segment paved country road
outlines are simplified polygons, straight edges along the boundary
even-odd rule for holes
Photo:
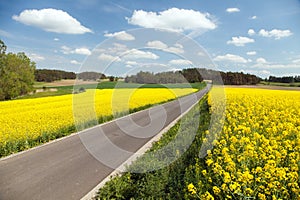
[[[101,155],[107,160],[109,166],[117,166],[121,164],[129,158],[131,154],[122,152],[116,153],[110,150],[111,146],[116,146],[129,152],[135,152],[145,144],[162,129],[167,126],[202,97],[211,88],[208,85],[206,88],[196,93],[140,112],[94,127],[73,135],[9,157],[0,160],[0,200],[21,200],[53,199],[57,200],[62,199],[79,199],[83,197],[111,173],[114,169],[107,166],[90,154]],[[163,109],[166,116],[163,121],[163,127],[156,131],[155,126],[156,123],[160,125],[162,121],[159,112],[152,114],[150,120],[149,113]],[[149,128],[150,131],[142,131],[138,129],[147,127],[151,123],[155,127]],[[130,118],[134,123],[127,123]],[[103,134],[99,135],[99,129]],[[120,124],[124,127],[120,129]],[[126,134],[129,130],[130,135]]]

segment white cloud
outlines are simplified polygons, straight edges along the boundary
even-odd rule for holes
[[[169,9],[158,13],[154,12],[149,12],[142,10],[135,10],[131,17],[126,18],[129,24],[136,25],[147,28],[158,28],[169,29],[175,31],[198,30],[206,31],[207,30],[214,30],[217,26],[213,21],[209,13],[202,13],[198,11],[174,8]]]
[[[117,40],[130,41],[135,40],[135,37],[132,35],[124,31],[120,31],[120,32],[111,33],[107,33],[103,36],[108,37],[113,37],[117,39]]]
[[[64,11],[51,8],[47,8],[47,9],[36,10],[36,9],[29,10],[25,10],[20,13],[20,15],[13,15],[13,19],[26,25],[37,27],[42,29],[43,30],[50,32],[69,34],[82,34],[90,32],[93,32],[88,28],[84,27],[81,23]]]
[[[71,48],[66,46],[62,46],[61,48],[61,52],[64,54],[74,54],[87,55],[91,55],[91,51],[87,48],[84,47],[72,49]]]
[[[300,59],[298,59],[294,60],[291,62],[296,63],[300,64]]]
[[[282,30],[274,29],[270,31],[266,31],[265,29],[261,29],[258,34],[261,36],[266,37],[273,37],[277,40],[283,37],[288,37],[292,35],[293,33],[289,30]]]
[[[75,60],[71,60],[70,63],[72,64],[76,64],[77,65],[81,64],[81,63]]]
[[[169,63],[171,65],[192,65],[192,62],[188,60],[182,59],[173,59],[175,60],[170,60]]]
[[[112,47],[106,48],[98,48],[94,50],[92,50],[96,53],[104,53],[104,52],[108,54],[112,54],[111,55],[115,54],[119,56],[120,56],[127,52],[128,51],[129,51],[128,47],[126,45],[118,43],[113,43]]]
[[[256,55],[258,53],[255,51],[250,51],[245,54],[249,55]]]
[[[176,46],[174,47],[181,48],[182,50],[183,47],[184,46],[178,43],[177,43],[173,45]]]
[[[248,31],[248,35],[251,36],[255,35],[255,31],[253,29],[249,29]]]
[[[124,66],[127,68],[132,68],[134,66],[130,65],[128,65],[128,64]]]
[[[184,52],[183,47],[182,45],[177,43],[173,46],[172,47],[168,47],[168,45],[160,41],[156,40],[152,41],[149,41],[147,44],[148,47],[159,49],[167,52],[176,53],[182,53]]]
[[[220,62],[225,61],[236,63],[247,63],[248,61],[244,58],[240,56],[231,54],[227,54],[225,55],[220,55],[214,58],[213,60],[216,61]]]
[[[259,57],[261,58],[257,58],[256,61],[258,64],[264,64],[268,62],[263,58]]]
[[[91,51],[89,49],[82,47],[84,48],[76,48],[74,51],[75,54],[86,55],[91,55]]]
[[[44,60],[46,59],[42,56],[34,53],[30,53],[28,56],[31,60],[35,61],[35,62]]]
[[[182,48],[172,47],[168,47],[170,48],[166,49],[167,52],[176,53],[184,53],[184,50]]]
[[[160,41],[156,40],[154,41],[149,41],[147,44],[148,48],[149,47],[160,49],[164,49],[169,48],[167,47],[169,46],[164,43]]]
[[[255,64],[250,67],[255,68],[267,70],[276,69],[280,69],[285,70],[283,69],[289,70],[293,69],[296,73],[296,71],[295,69],[300,70],[300,64],[299,66],[300,60],[299,58],[299,60],[295,60],[296,62],[292,61],[289,63],[273,63],[268,61],[264,58],[261,57],[256,59],[256,64]],[[297,61],[299,62],[298,64]]]
[[[246,46],[244,45],[248,43],[252,43],[256,40],[246,37],[238,36],[240,37],[231,37],[233,38],[229,41],[227,41],[227,44],[232,44],[236,46]]]
[[[70,47],[65,46],[61,46],[61,52],[64,54],[71,54],[71,50],[72,51]]]
[[[135,61],[127,61],[126,64],[128,65],[132,65],[130,66],[135,65],[139,64]]]
[[[55,38],[52,40],[56,41],[59,41],[59,38]]]
[[[255,15],[250,18],[250,19],[254,20],[257,19],[257,15],[256,17]]]
[[[227,8],[226,11],[227,12],[229,13],[240,12],[240,9],[238,8]]]
[[[127,54],[123,57],[126,59],[153,59],[155,60],[159,58],[159,56],[153,53],[148,51],[144,51],[136,49],[131,49],[131,50],[127,52]]]
[[[107,54],[103,53],[97,58],[104,61],[106,61],[113,62],[111,61],[118,62],[122,60],[117,56],[114,56]]]

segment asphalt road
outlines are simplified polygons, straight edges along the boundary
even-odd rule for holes
[[[209,90],[209,86],[207,88],[199,92],[162,105],[157,106],[113,121],[87,130],[48,144],[0,160],[0,200],[30,200],[41,199],[45,200],[50,199],[79,199],[84,196],[106,177],[118,166],[128,159],[128,158],[161,130],[169,124],[203,96]]]

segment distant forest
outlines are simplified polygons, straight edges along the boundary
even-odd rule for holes
[[[76,78],[76,74],[73,72],[68,72],[60,70],[56,70],[42,69],[36,69],[34,74],[35,76],[35,80],[39,82],[51,82],[63,79],[74,79]]]
[[[138,83],[157,83],[161,84],[172,83],[179,83],[190,82],[188,83],[200,82],[204,80],[213,80],[215,83],[229,85],[254,85],[260,82],[260,78],[254,75],[249,74],[245,74],[241,72],[223,72],[201,68],[191,68],[187,69],[184,69],[180,71],[172,72],[151,73],[149,72],[140,72],[135,75],[128,76],[125,78],[125,82]],[[220,79],[220,74],[222,79]]]
[[[300,82],[300,76],[287,76],[279,77],[271,76],[267,79],[266,80],[266,81],[271,82],[286,83],[293,83]]]
[[[96,72],[82,72],[78,74],[77,77],[78,79],[87,80],[94,80],[105,79],[107,78],[106,75]]]
[[[84,72],[77,74],[76,74],[73,72],[68,72],[60,70],[41,69],[36,69],[34,74],[35,76],[35,81],[42,82],[51,82],[60,80],[65,79],[77,79],[75,78],[86,80],[92,80],[105,79],[106,77],[105,75],[100,73],[94,72]]]

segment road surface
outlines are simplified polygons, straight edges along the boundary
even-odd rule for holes
[[[100,125],[62,139],[0,160],[0,200],[28,200],[41,199],[45,200],[50,199],[64,199],[68,200],[73,199],[79,199],[83,197],[114,170],[114,167],[120,165],[131,156],[128,152],[135,152],[145,144],[156,134],[188,109],[205,94],[211,88],[209,87],[194,94],[160,105],[102,125]],[[114,152],[111,146],[126,150],[122,152]],[[164,124],[159,130],[155,128],[156,124],[161,125],[163,120]],[[103,164],[98,158],[106,160]],[[155,112],[159,110],[164,110],[164,112]],[[134,123],[127,123],[131,119]],[[146,126],[147,131],[140,131],[144,129]],[[149,111],[154,115],[149,116]],[[162,121],[163,115],[163,114],[166,114]],[[152,128],[147,128],[151,124]]]

